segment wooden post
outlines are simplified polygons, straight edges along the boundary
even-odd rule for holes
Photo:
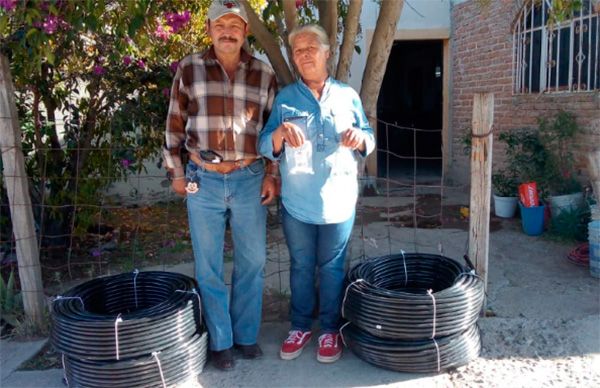
[[[479,93],[474,95],[473,108],[472,131],[471,172],[469,256],[476,268],[477,273],[484,281],[484,286],[487,293],[488,262],[489,250],[489,231],[490,209],[492,156],[493,133],[492,133],[494,110],[494,95],[490,93]],[[485,312],[485,300],[482,311]]]
[[[12,82],[8,60],[4,55],[0,54],[0,147],[4,169],[3,176],[7,191],[12,222],[13,232],[16,242],[19,276],[23,298],[25,314],[38,328],[42,328],[45,307],[38,244],[35,231],[32,207],[25,167],[24,158],[21,148],[21,135],[14,96],[14,87]]]

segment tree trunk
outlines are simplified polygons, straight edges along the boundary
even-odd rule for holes
[[[282,0],[282,7],[284,15],[285,25],[285,29],[281,35],[288,57],[289,67],[293,74],[295,79],[298,73],[293,60],[293,56],[291,48],[288,40],[290,32],[296,27],[297,11],[295,0]]]
[[[330,57],[328,61],[328,66],[329,74],[334,75],[335,65],[336,61],[337,45],[338,12],[337,6],[339,1],[335,0],[319,0],[317,3],[317,7],[319,11],[319,23],[325,30],[329,38],[330,52]]]
[[[364,71],[360,94],[365,112],[373,128],[376,129],[376,112],[378,96],[382,81],[385,74],[387,63],[395,35],[396,27],[398,21],[404,4],[403,0],[396,1],[382,1],[378,18],[369,51]]]
[[[0,55],[0,147],[3,165],[3,172],[10,208],[14,238],[16,243],[19,276],[25,313],[38,329],[42,327],[45,308],[38,243],[35,232],[31,198],[29,194],[27,177],[25,171],[24,158],[21,147],[21,136],[14,96],[14,88],[10,74],[8,59],[4,55]]]
[[[248,3],[248,0],[241,0],[240,2],[245,8],[248,15],[250,30],[264,49],[269,60],[282,86],[286,85],[294,81],[291,71],[281,52],[279,45],[275,39],[263,24],[258,16]]]
[[[349,77],[349,73],[353,55],[360,17],[363,1],[364,0],[351,0],[349,4],[348,13],[344,25],[343,41],[341,46],[340,51],[336,74],[335,78],[343,82],[347,82]]]

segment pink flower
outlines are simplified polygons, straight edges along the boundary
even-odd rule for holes
[[[123,57],[123,61],[124,65],[128,66],[129,65],[132,63],[133,59],[132,60],[131,56],[128,55]]]
[[[172,73],[176,73],[178,65],[178,61],[175,61],[171,62],[170,66],[169,66]]]
[[[2,8],[6,11],[4,12],[9,12],[15,9],[17,5],[17,1],[19,0],[0,0],[0,8]]]
[[[168,98],[170,94],[170,89],[168,88],[163,88],[162,93],[164,96],[164,97]]]
[[[59,27],[60,23],[61,20],[56,16],[50,15],[48,15],[42,24],[42,27],[45,33],[50,35],[54,34]]]
[[[171,27],[171,31],[176,34],[182,27],[188,23],[191,17],[191,13],[187,10],[182,13],[165,13],[165,17],[167,25]]]
[[[302,6],[304,2],[304,0],[296,0],[295,3],[296,8],[298,8],[302,7]]]
[[[136,61],[136,65],[141,68],[144,69],[145,69],[146,66],[144,61],[142,59],[138,59],[140,60]]]
[[[95,65],[93,68],[93,73],[96,75],[103,75],[105,73],[105,69],[100,65]]]
[[[171,34],[171,31],[169,30],[165,30],[162,25],[162,24],[159,23],[156,28],[155,32],[154,33],[155,36],[165,41],[167,41],[169,38]]]
[[[123,168],[128,168],[131,164],[131,162],[127,159],[122,159],[121,162],[121,166],[122,164]]]

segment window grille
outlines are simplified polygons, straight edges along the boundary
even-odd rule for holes
[[[554,24],[548,23],[553,0],[531,0],[521,10],[513,30],[513,92],[517,94],[562,92],[582,92],[600,89],[600,69],[599,62],[600,40],[600,30],[598,10],[594,9],[593,0],[582,0],[580,9],[576,11],[571,19]]]

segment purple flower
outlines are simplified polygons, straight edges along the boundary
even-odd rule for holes
[[[17,1],[19,0],[0,0],[0,8],[2,8],[6,11],[4,12],[9,12],[15,9],[17,5]]]
[[[122,159],[121,162],[121,166],[122,164],[123,168],[129,168],[130,164],[131,166],[131,161],[127,159]]]
[[[101,252],[98,248],[94,248],[91,252],[91,253],[93,257],[97,257],[101,256]]]
[[[166,98],[168,98],[170,94],[170,92],[169,88],[163,88],[162,93]]]
[[[177,61],[172,61],[170,65],[170,69],[172,73],[176,73],[179,62]]]
[[[171,27],[171,31],[176,34],[184,25],[188,23],[191,17],[191,13],[187,10],[182,13],[165,13],[165,17],[167,25]]]
[[[140,60],[136,61],[136,65],[141,68],[144,69],[145,69],[146,66],[144,61],[142,59],[138,59]]]
[[[50,35],[54,34],[59,27],[61,21],[58,16],[48,15],[42,24],[42,27],[45,33]]]
[[[93,73],[96,75],[103,75],[105,72],[105,70],[103,66],[99,65],[95,65],[93,68]]]
[[[128,66],[129,65],[131,64],[133,60],[131,56],[128,55],[123,57],[123,61],[124,65]]]

